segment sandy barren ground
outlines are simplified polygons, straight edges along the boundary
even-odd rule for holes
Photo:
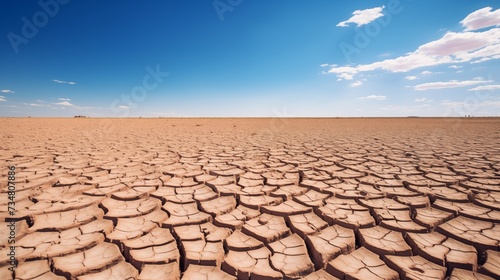
[[[500,279],[500,120],[492,118],[446,119],[405,118],[401,119],[30,119],[0,118],[0,190],[0,279],[9,279],[10,225],[15,224],[15,254],[19,264],[15,271],[16,279],[380,279]],[[8,212],[7,166],[16,166],[15,212]]]

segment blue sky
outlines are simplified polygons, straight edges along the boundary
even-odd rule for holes
[[[84,115],[95,117],[217,117],[257,117],[416,116],[500,116],[500,6],[498,1],[411,1],[407,0],[375,1],[265,1],[233,0],[199,1],[96,1],[43,0],[39,1],[0,1],[0,116],[42,116],[65,117]]]

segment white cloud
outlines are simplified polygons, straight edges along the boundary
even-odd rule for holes
[[[405,79],[409,80],[413,80],[417,79],[417,76],[406,76]]]
[[[69,106],[75,106],[68,101],[61,101],[63,102],[54,103],[52,103],[56,105]]]
[[[480,80],[477,79],[473,80],[467,80],[461,81],[453,80],[446,82],[435,82],[425,83],[414,86],[414,89],[420,91],[433,89],[437,89],[452,88],[469,86],[484,83],[493,82],[490,80]]]
[[[474,64],[483,62],[494,59],[500,59],[500,54],[496,54],[488,57],[483,57],[483,58],[472,61],[471,60],[471,64]],[[499,45],[498,47],[500,47]]]
[[[58,100],[65,101],[70,101],[70,99],[64,98],[58,98]]]
[[[424,97],[425,98],[417,98],[413,101],[418,102],[429,102],[433,101],[429,99]]]
[[[462,68],[462,66],[456,65],[452,65],[447,68],[457,69]]]
[[[477,102],[470,103],[463,101],[457,101],[443,100],[440,104],[445,107],[452,108],[458,108],[460,107],[468,109],[467,111],[472,111],[471,108],[476,107],[500,107],[500,101],[486,100],[479,102],[475,103]]]
[[[116,107],[119,107],[117,108],[124,109],[128,109],[129,107],[124,105],[120,105]]]
[[[341,75],[348,72],[351,77],[360,72],[364,72],[378,70],[384,70],[392,72],[407,72],[414,69],[427,66],[432,66],[447,63],[453,62],[452,57],[447,57],[429,56],[415,52],[396,58],[392,59],[388,59],[381,61],[363,65],[359,65],[355,67],[349,66],[335,67],[331,67],[327,73],[333,73]]]
[[[425,44],[421,46],[417,50],[417,52],[427,55],[434,56],[443,56],[456,55],[461,60],[469,61],[469,59],[465,57],[461,59],[460,55],[472,54],[476,51],[484,47],[495,45],[500,43],[500,28],[494,28],[489,30],[481,32],[447,32],[442,38]]]
[[[477,63],[493,59],[500,59],[500,28],[492,28],[488,30],[475,32],[466,31],[458,32],[448,32],[440,38],[434,41],[429,42],[420,46],[414,51],[395,58],[378,61],[368,64],[362,64],[354,66],[343,66],[331,65],[329,70],[325,73],[332,73],[338,76],[347,73],[352,78],[361,72],[365,72],[377,70],[383,70],[391,72],[407,72],[414,69],[445,64],[454,64],[468,62],[473,63]]]
[[[321,64],[320,67],[326,67],[330,65],[328,64],[324,63],[326,64]]]
[[[351,87],[357,87],[362,85],[364,83],[360,81],[355,81],[357,82],[351,83]]]
[[[466,27],[465,31],[475,30],[480,29],[487,27],[494,26],[500,26],[500,9],[494,10],[496,11],[491,12],[492,8],[490,7],[485,7],[474,12],[468,15],[465,19],[460,22],[464,27]]]
[[[338,27],[347,27],[349,23],[355,23],[358,27],[369,23],[377,19],[378,18],[383,16],[382,11],[385,7],[386,6],[380,6],[382,7],[377,7],[369,9],[361,10],[356,10],[352,13],[353,15],[352,17],[345,21],[343,21],[337,24]]]
[[[337,81],[346,80],[351,80],[353,79],[353,75],[347,73],[343,73],[336,76],[338,77]]]
[[[484,86],[479,86],[469,89],[469,91],[473,91],[490,90],[496,90],[500,89],[500,85],[482,85]]]
[[[333,67],[326,73],[333,73],[342,74],[346,73],[351,74],[355,74],[359,71],[358,70],[356,67],[346,66],[337,67],[335,64],[330,66]]]
[[[486,101],[482,101],[479,105],[480,106],[487,106],[500,107],[500,101],[484,100]]]
[[[67,81],[59,80],[55,79],[57,80],[53,80],[53,82],[61,84],[68,84],[73,85],[77,83],[75,82],[69,81],[69,82]]]
[[[54,107],[50,105],[45,103],[44,101],[40,100],[36,100],[37,103],[23,103],[23,105],[25,105],[33,107],[45,107],[52,108]]]
[[[5,96],[0,96],[0,102],[5,102],[6,101]]]
[[[443,106],[451,108],[460,107],[465,105],[465,103],[463,102],[455,101],[445,100],[440,103]]]
[[[360,97],[357,99],[362,100],[385,100],[386,98],[386,96],[380,95],[369,95],[364,97]]]
[[[433,73],[434,72],[429,71],[425,70],[427,71],[423,71],[419,74],[424,75],[429,75]]]
[[[4,90],[0,90],[1,93],[14,93],[14,91],[7,89],[2,89]]]

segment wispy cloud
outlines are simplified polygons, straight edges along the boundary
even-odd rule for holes
[[[66,110],[64,109],[79,110],[102,109],[110,110],[109,109],[111,108],[93,107],[89,107],[79,106],[72,103],[71,103],[69,98],[57,98],[58,102],[47,103],[46,101],[42,100],[36,100],[35,102],[29,103],[23,103],[24,105],[34,107],[43,107],[50,108],[56,110]]]
[[[445,82],[435,82],[425,83],[414,86],[414,89],[417,90],[421,91],[434,89],[438,89],[453,88],[469,86],[484,83],[494,82],[491,80],[481,80],[475,79],[477,80],[466,80],[462,81],[452,80]]]
[[[357,98],[360,100],[379,100],[377,101],[385,100],[386,98],[386,96],[380,95],[367,95],[369,96],[359,97]]]
[[[24,105],[34,107],[42,107],[55,108],[51,105],[46,103],[45,101],[41,100],[36,100],[35,102],[37,103],[23,103]]]
[[[1,93],[16,93],[14,91],[7,89],[4,89],[0,90]]]
[[[461,101],[457,101],[443,100],[440,104],[445,107],[452,108],[462,107],[465,108],[470,108],[471,106],[484,107],[500,107],[500,101],[490,100],[486,100],[476,103],[472,104],[467,102]]]
[[[52,103],[55,105],[70,106],[75,106],[68,101],[60,101],[62,102]]]
[[[351,80],[353,79],[353,75],[352,75],[348,73],[343,73],[339,75],[338,76],[338,80],[336,81],[345,80]]]
[[[0,96],[0,102],[5,102],[6,101],[5,96]]]
[[[459,65],[452,65],[447,68],[449,68],[454,69],[458,69],[463,67]]]
[[[476,30],[487,27],[494,26],[500,26],[500,10],[498,9],[492,12],[492,7],[485,7],[474,12],[468,15],[465,19],[460,22],[465,27],[465,31]]]
[[[482,58],[471,62],[471,64],[475,64],[491,60],[496,59],[500,59],[500,54],[496,54],[488,57],[484,57]],[[491,51],[496,51],[493,49],[488,49]]]
[[[454,64],[468,62],[473,63],[477,63],[493,59],[500,59],[500,28],[492,28],[488,30],[475,32],[466,31],[458,32],[448,32],[441,38],[419,46],[415,51],[406,54],[395,58],[378,61],[368,64],[362,64],[354,66],[349,65],[343,66],[331,65],[329,70],[326,73],[336,74],[339,81],[345,79],[342,75],[348,74],[350,78],[359,73],[377,70],[383,70],[391,72],[407,72],[414,69],[445,64]],[[482,23],[486,27],[492,24]],[[471,13],[469,16],[475,14]]]
[[[409,80],[413,80],[417,79],[417,76],[406,76],[405,79]]]
[[[57,80],[53,80],[53,82],[61,84],[68,84],[73,85],[77,83],[72,81],[67,81],[59,80],[55,79]]]
[[[383,16],[382,10],[386,7],[384,6],[380,6],[382,7],[377,7],[369,9],[361,10],[355,10],[352,14],[353,16],[347,20],[341,22],[336,25],[339,27],[347,27],[349,23],[355,23],[358,27],[369,23],[377,19],[378,18]]]
[[[469,89],[469,91],[474,91],[491,90],[496,90],[500,89],[500,85],[482,85],[484,86],[479,86]]]
[[[433,101],[429,99],[424,97],[425,98],[417,98],[413,101],[418,102],[429,102]]]
[[[362,85],[364,83],[361,81],[356,81],[352,83],[351,82],[351,87],[358,87]]]

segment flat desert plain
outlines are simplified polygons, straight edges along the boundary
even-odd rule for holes
[[[500,118],[484,118],[239,119],[210,118],[188,119],[1,118],[0,166],[2,178],[0,188],[0,279],[218,279],[500,279]],[[16,169],[12,179],[8,182],[9,167]],[[14,269],[11,259],[19,262]]]

